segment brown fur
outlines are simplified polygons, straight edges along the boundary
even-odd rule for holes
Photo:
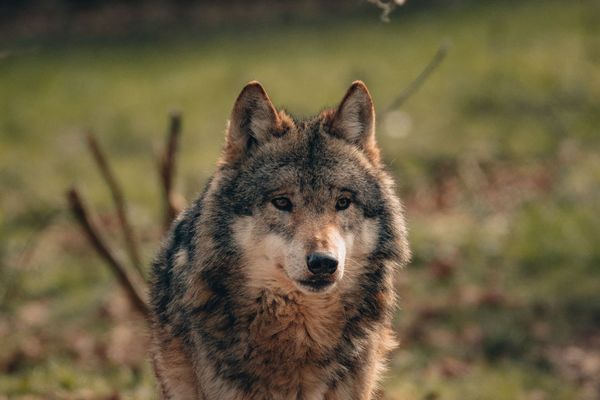
[[[154,323],[153,325],[153,347],[162,349],[159,351],[154,351],[152,361],[162,397],[163,400],[186,398],[204,400],[204,397],[199,394],[196,387],[195,382],[194,372],[189,359],[186,355],[181,339],[175,338],[166,330]]]
[[[152,290],[153,320],[153,362],[162,395],[164,399],[243,400],[373,400],[379,397],[378,383],[388,353],[395,345],[390,319],[395,302],[393,270],[409,258],[401,204],[394,194],[392,181],[382,167],[376,142],[373,103],[364,83],[355,81],[338,107],[309,120],[297,120],[274,108],[261,85],[253,81],[245,87],[234,105],[219,169],[200,198],[177,219],[154,265]],[[308,255],[316,252],[328,254],[337,261],[337,268],[326,276],[307,269]],[[285,208],[276,208],[274,200],[283,198]]]

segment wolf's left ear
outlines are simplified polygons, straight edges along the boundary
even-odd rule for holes
[[[222,160],[226,164],[238,161],[254,147],[262,144],[274,137],[284,135],[286,128],[264,89],[258,81],[251,81],[243,88],[236,101],[228,124],[225,149]]]
[[[375,113],[372,99],[366,85],[361,81],[355,81],[351,85],[337,109],[335,111],[330,126],[330,131],[332,135],[342,138],[355,145],[365,152],[372,162],[379,163],[379,151],[376,144],[375,135]]]

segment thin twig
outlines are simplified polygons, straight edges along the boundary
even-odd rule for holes
[[[384,114],[399,108],[402,105],[420,88],[446,57],[450,48],[450,43],[447,41],[442,43],[431,60],[414,80],[395,98],[384,112]]]
[[[88,132],[87,137],[87,141],[89,148],[100,171],[110,190],[117,213],[129,257],[132,263],[142,278],[144,273],[136,239],[132,228],[127,216],[127,209],[122,190],[119,185],[95,136],[92,132]]]
[[[98,230],[93,224],[76,188],[72,188],[67,192],[67,196],[70,208],[76,220],[80,225],[98,254],[104,259],[126,292],[136,310],[140,312],[142,315],[147,316],[149,312],[149,307],[145,300],[145,294],[141,288],[142,284],[136,282],[134,278],[129,274],[127,270],[115,257],[99,235]]]
[[[18,254],[14,267],[9,269],[7,264],[3,263],[2,257],[0,260],[0,276],[3,284],[0,290],[0,305],[7,304],[9,300],[19,296],[19,292],[23,290],[22,285],[19,285],[19,279],[25,273],[31,273],[27,270],[32,258],[40,244],[42,237],[47,233],[48,229],[52,226],[60,212],[53,209],[38,217],[36,225]]]
[[[52,209],[41,216],[37,217],[37,221],[36,226],[33,227],[32,231],[24,245],[20,251],[16,263],[16,267],[19,269],[27,268],[31,260],[32,255],[35,253],[41,238],[53,224],[57,218],[62,213],[58,210]]]
[[[160,156],[159,165],[162,184],[163,188],[165,209],[164,224],[165,231],[169,227],[174,218],[176,217],[180,210],[176,196],[173,191],[173,175],[174,177],[177,149],[182,126],[181,115],[177,112],[171,112],[166,147]]]

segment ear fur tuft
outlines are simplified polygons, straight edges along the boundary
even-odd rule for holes
[[[279,115],[261,84],[257,81],[251,81],[243,88],[234,105],[228,125],[227,129],[225,150],[222,159],[223,163],[230,163],[238,160],[254,146],[263,144],[275,136],[282,136],[285,132],[285,128]]]
[[[366,85],[361,81],[354,81],[346,93],[340,104],[334,112],[330,126],[330,131],[332,135],[343,139],[355,145],[367,153],[372,162],[379,163],[379,151],[375,139],[375,113],[372,99]]]

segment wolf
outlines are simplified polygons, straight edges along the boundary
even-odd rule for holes
[[[151,358],[162,399],[243,400],[371,400],[382,396],[378,385],[388,354],[395,344],[391,321],[395,305],[394,276],[398,268],[408,263],[409,251],[402,205],[395,193],[393,181],[383,165],[375,136],[375,113],[372,99],[364,82],[354,81],[338,106],[302,120],[275,108],[259,82],[249,82],[237,97],[226,131],[226,140],[217,168],[201,195],[174,222],[153,265],[151,291]]]

